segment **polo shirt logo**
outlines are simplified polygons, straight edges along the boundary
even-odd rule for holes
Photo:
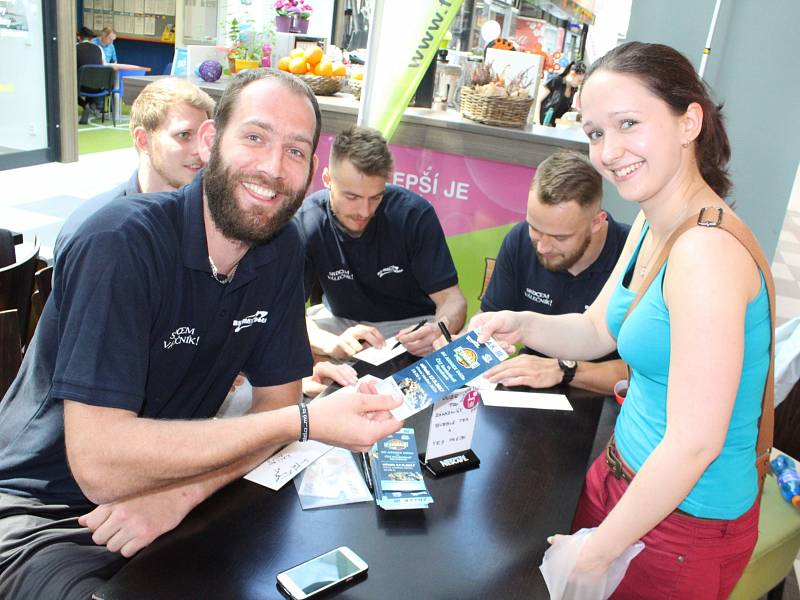
[[[348,269],[340,269],[335,271],[330,271],[328,274],[328,279],[331,281],[339,281],[345,279],[353,280],[354,279],[352,275]]]
[[[199,336],[194,336],[195,328],[183,326],[178,328],[170,334],[169,340],[164,340],[164,349],[169,349],[176,345],[187,344],[198,346],[199,344]]]
[[[240,320],[233,320],[234,329],[234,333],[238,333],[240,330],[248,328],[257,323],[266,324],[267,322],[268,311],[258,310],[254,314],[244,317]]]
[[[393,274],[400,274],[404,270],[396,265],[392,265],[381,269],[377,273],[377,277],[381,278],[386,275]]]
[[[534,302],[543,304],[548,306],[552,306],[553,301],[547,293],[537,291],[527,287],[524,293],[525,297],[529,299]]]

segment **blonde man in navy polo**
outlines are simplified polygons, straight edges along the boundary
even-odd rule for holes
[[[385,139],[375,129],[356,127],[339,134],[333,142],[329,165],[321,175],[326,189],[307,197],[296,217],[306,246],[305,282],[307,296],[318,282],[323,292],[323,304],[309,308],[307,321],[310,344],[315,354],[341,359],[360,351],[365,343],[381,348],[386,337],[395,335],[413,355],[423,356],[433,350],[433,343],[441,334],[436,322],[441,320],[454,332],[463,327],[467,303],[458,285],[458,276],[440,224],[432,205],[425,199],[401,187],[388,184],[393,170],[393,159]]]
[[[111,202],[88,218],[62,250],[51,295],[18,376],[0,405],[0,598],[85,599],[142,547],[178,525],[189,511],[222,486],[246,473],[278,448],[294,440],[314,439],[362,451],[401,426],[387,411],[400,403],[367,387],[360,391],[346,389],[306,405],[299,404],[301,378],[311,373],[311,357],[305,333],[301,241],[292,219],[317,165],[316,150],[321,120],[315,96],[304,82],[280,71],[251,70],[232,79],[219,102],[214,119],[199,126],[201,157],[209,166],[188,185],[174,192],[128,196]],[[213,420],[238,372],[243,371],[254,387],[252,409],[244,416]]]

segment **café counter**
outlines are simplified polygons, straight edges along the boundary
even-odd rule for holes
[[[531,180],[536,168],[547,156],[562,148],[588,153],[588,141],[580,128],[553,128],[538,126],[516,129],[488,126],[465,119],[455,110],[440,111],[410,107],[405,112],[390,145],[395,163],[393,182],[422,196],[431,202],[443,227],[459,276],[459,283],[467,299],[469,313],[476,312],[484,280],[485,258],[495,258],[504,235],[515,223],[525,220],[526,207]],[[320,164],[309,191],[322,190],[321,173],[327,163],[331,144],[335,134],[355,124],[359,105],[351,94],[340,93],[335,96],[318,96],[322,117],[322,134],[317,152]],[[154,77],[137,76],[125,78],[124,99],[129,105]],[[219,99],[225,87],[225,82],[209,83],[194,81],[214,98]]]
[[[458,111],[451,109],[444,111],[410,107],[406,111],[391,143],[409,147],[458,154],[529,167],[534,167],[559,148],[566,148],[588,153],[588,143],[582,131],[577,128],[552,128],[535,125],[522,129],[512,129],[485,125],[462,118]],[[340,93],[333,96],[318,96],[322,117],[322,132],[335,134],[356,123],[358,103],[351,94]],[[125,78],[124,101],[130,105],[144,87],[159,77],[145,76]],[[194,82],[216,100],[220,98],[225,87],[225,82],[206,83],[195,79]]]

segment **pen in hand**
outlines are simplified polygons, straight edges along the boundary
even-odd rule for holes
[[[360,452],[362,470],[364,475],[365,482],[370,492],[374,493],[371,471],[368,454],[364,452]]]
[[[453,342],[452,337],[446,325],[443,321],[438,321],[437,325],[442,333],[442,334],[448,343]]]
[[[417,331],[427,323],[427,320],[423,320],[417,324],[413,329],[406,333],[411,333]],[[397,341],[392,347],[391,349],[393,350],[400,346],[403,342]]]

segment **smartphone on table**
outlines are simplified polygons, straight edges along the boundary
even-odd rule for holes
[[[277,576],[278,586],[294,600],[304,600],[314,598],[318,595],[328,591],[335,587],[365,576],[368,568],[367,563],[348,547],[341,546],[280,573]]]

